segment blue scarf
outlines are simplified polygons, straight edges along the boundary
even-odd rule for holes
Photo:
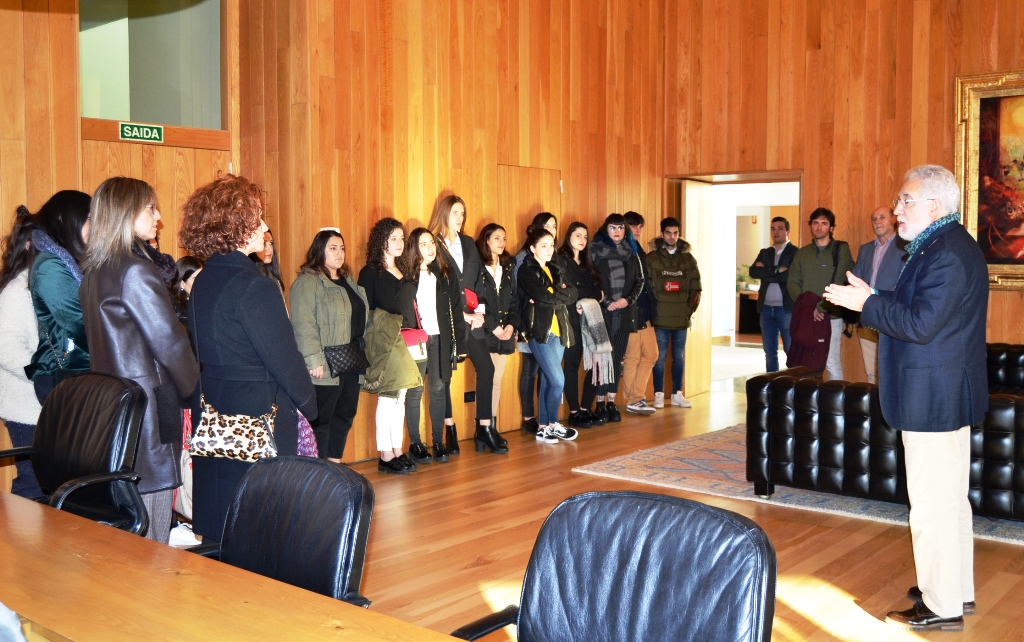
[[[45,232],[39,228],[35,228],[32,233],[32,241],[38,251],[45,252],[55,255],[65,266],[69,271],[76,282],[80,284],[82,280],[82,272],[72,256],[66,249],[58,244]]]
[[[920,248],[929,237],[941,228],[947,225],[959,222],[961,217],[960,212],[953,212],[934,221],[927,227],[912,241],[906,246],[907,259],[901,268],[901,274]]]

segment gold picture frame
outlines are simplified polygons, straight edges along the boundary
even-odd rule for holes
[[[1012,108],[1015,112],[1024,109],[1024,71],[962,76],[956,78],[956,118],[955,173],[961,189],[960,209],[965,227],[978,240],[988,264],[991,289],[1024,290],[1024,155],[1005,164],[1006,150],[1024,143],[1024,139],[1016,129],[1002,127],[1001,115]],[[979,197],[982,201],[979,212]]]

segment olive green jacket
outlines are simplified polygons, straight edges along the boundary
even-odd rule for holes
[[[847,271],[852,271],[855,265],[850,248],[848,243],[832,239],[827,246],[820,248],[813,242],[800,248],[795,255],[790,265],[787,287],[790,296],[795,302],[803,292],[810,291],[821,296],[828,285],[832,283],[843,285],[847,284]],[[840,309],[823,299],[816,305],[819,311],[828,313],[835,319],[841,316]],[[839,243],[838,256],[839,264],[836,269],[833,258],[833,247]]]
[[[338,385],[339,379],[330,377],[330,370],[323,353],[323,348],[327,346],[344,345],[352,341],[352,306],[345,289],[332,281],[321,272],[305,269],[290,287],[291,319],[298,348],[304,358],[308,371],[324,366],[324,375],[322,379],[311,378],[313,385]],[[364,289],[356,284],[350,275],[345,279],[353,291],[357,292],[363,303],[365,312],[369,310]]]

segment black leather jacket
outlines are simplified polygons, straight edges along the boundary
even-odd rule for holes
[[[578,298],[576,288],[565,283],[557,261],[553,260],[546,265],[552,274],[550,280],[538,262],[531,256],[527,256],[518,273],[518,281],[522,306],[522,332],[527,339],[532,339],[540,343],[546,343],[552,326],[552,318],[556,316],[559,322],[562,346],[570,347],[577,342],[569,319],[567,305],[574,305]]]

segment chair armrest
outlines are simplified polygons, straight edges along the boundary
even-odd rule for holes
[[[185,551],[205,557],[219,560],[220,550],[220,543],[214,543],[212,544],[202,544],[190,547],[184,549]]]
[[[49,505],[60,510],[67,497],[72,493],[84,487],[101,483],[116,481],[127,481],[138,482],[140,475],[132,471],[122,471],[124,472],[106,473],[101,473],[87,476],[71,480],[59,487],[55,493],[51,496]]]
[[[32,454],[32,446],[26,446],[24,447],[20,447],[3,450],[0,450],[0,459],[9,458],[22,459],[28,457]]]
[[[519,614],[519,606],[511,605],[501,611],[487,615],[452,632],[450,636],[465,640],[475,640],[487,635],[516,622]]]

